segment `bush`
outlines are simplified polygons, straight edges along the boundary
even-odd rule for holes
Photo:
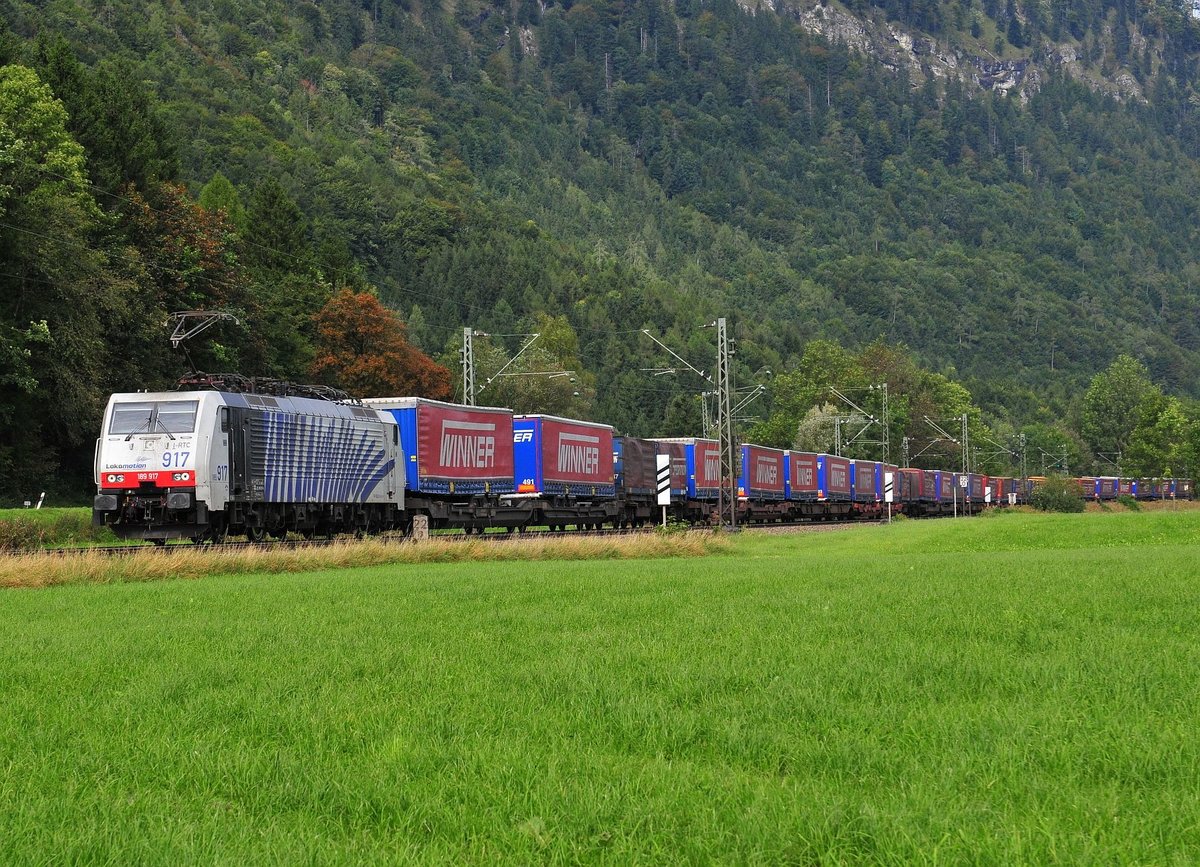
[[[692,528],[688,522],[680,520],[674,517],[669,517],[666,525],[658,524],[655,531],[661,535],[676,535],[689,532]]]
[[[46,528],[44,524],[22,517],[0,521],[0,552],[19,552],[36,550],[45,544]]]
[[[0,520],[0,552],[17,552],[34,551],[44,547],[54,547],[112,543],[117,540],[108,527],[92,527],[90,511],[83,509],[50,510],[9,510]]]
[[[1084,512],[1085,504],[1077,482],[1068,478],[1055,476],[1049,478],[1034,491],[1030,498],[1031,505],[1040,511],[1069,513]]]
[[[1138,501],[1132,496],[1128,494],[1121,494],[1117,497],[1117,501],[1126,508],[1131,511],[1140,511],[1142,507]]]

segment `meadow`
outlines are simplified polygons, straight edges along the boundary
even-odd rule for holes
[[[755,862],[1187,863],[1200,851],[1200,513],[1162,511],[1079,515],[1009,514],[968,520],[916,521],[814,534],[740,536],[718,553],[687,559],[389,564],[363,568],[9,590],[0,593],[0,845],[2,863]]]

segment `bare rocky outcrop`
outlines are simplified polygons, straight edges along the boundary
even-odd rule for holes
[[[804,29],[858,53],[871,57],[894,71],[905,69],[913,78],[960,79],[981,89],[1005,93],[1014,92],[1024,102],[1038,90],[1047,72],[1057,68],[1096,90],[1124,99],[1142,99],[1142,88],[1133,76],[1124,71],[1109,81],[1086,70],[1075,45],[1057,44],[1045,47],[1037,57],[999,58],[986,51],[980,55],[966,53],[921,33],[909,30],[894,22],[887,22],[876,16],[861,18],[835,5],[792,6],[790,12]],[[754,10],[753,0],[740,0],[744,8]]]

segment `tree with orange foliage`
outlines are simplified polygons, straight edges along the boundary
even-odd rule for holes
[[[316,356],[310,368],[311,375],[321,382],[341,388],[359,397],[416,396],[445,400],[452,396],[450,372],[407,342],[405,324],[371,292],[357,292],[344,288],[330,299],[314,316],[316,328]]]

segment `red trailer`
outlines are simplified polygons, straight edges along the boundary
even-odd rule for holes
[[[818,497],[819,486],[818,481],[818,455],[814,453],[787,451],[785,461],[785,496],[790,501],[815,501]]]
[[[842,457],[818,454],[818,499],[837,501],[848,501],[852,499],[850,460]]]
[[[762,500],[783,500],[785,492],[785,471],[784,466],[785,454],[782,450],[748,444],[741,446],[741,460],[742,466],[739,478],[739,496]]]
[[[614,495],[613,435],[611,426],[541,415],[520,415],[513,418],[515,466],[518,491],[524,493],[583,495]]]
[[[397,421],[405,460],[406,488],[411,493],[458,494],[502,493],[513,491],[513,413],[508,409],[458,405],[425,399],[408,397],[370,399],[363,402],[371,408],[389,411]]]

